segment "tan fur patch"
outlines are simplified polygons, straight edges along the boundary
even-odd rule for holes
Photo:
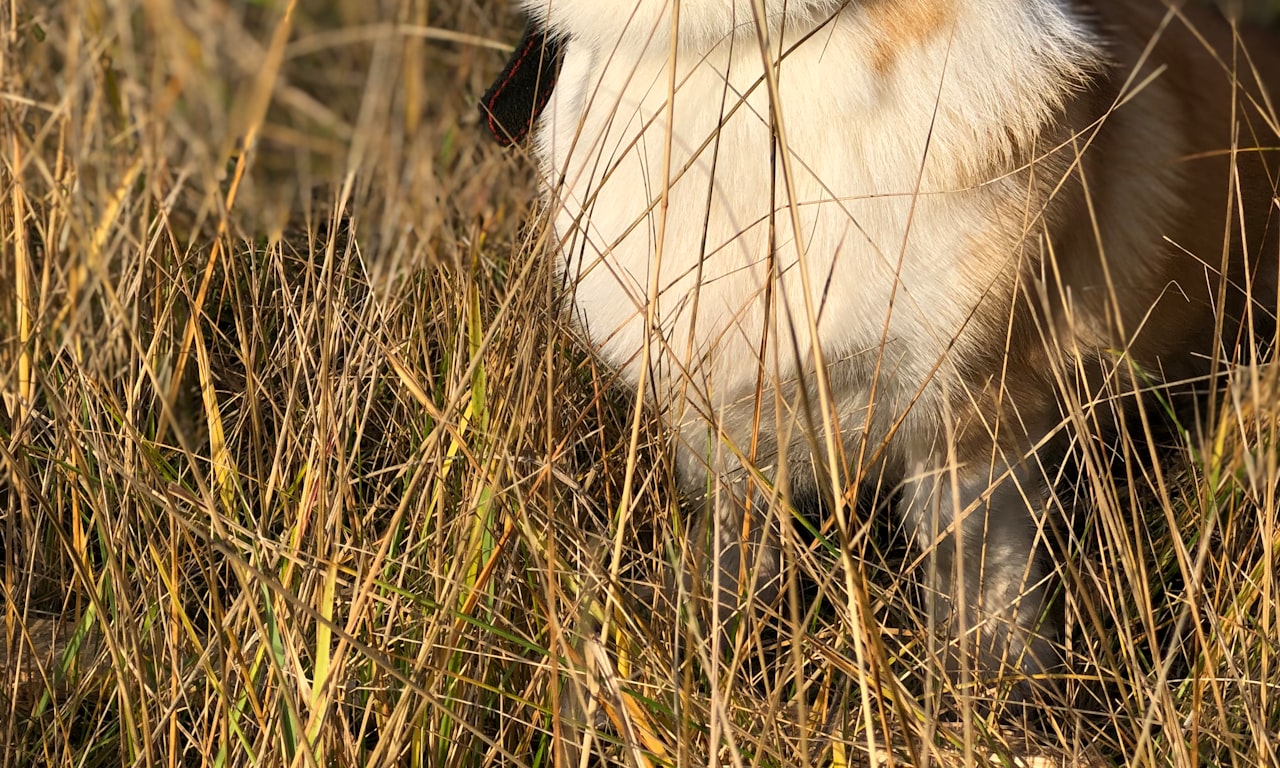
[[[886,76],[891,73],[902,51],[921,45],[947,29],[954,21],[956,16],[954,0],[877,0],[866,8],[866,17],[871,27],[877,30],[876,41],[872,54],[872,65],[875,72],[881,76]]]

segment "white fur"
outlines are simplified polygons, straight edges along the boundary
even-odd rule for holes
[[[1086,32],[1052,0],[963,0],[948,24],[906,50],[899,50],[889,73],[872,67],[879,36],[862,2],[769,2],[771,61],[776,63],[781,118],[794,179],[795,201],[789,201],[779,164],[774,181],[769,88],[750,5],[739,0],[680,3],[678,46],[671,47],[669,2],[653,0],[609,10],[596,0],[528,0],[527,9],[568,40],[561,77],[535,138],[577,315],[595,348],[634,385],[651,369],[648,391],[680,432],[711,414],[728,419],[731,404],[752,398],[762,364],[768,381],[788,382],[812,369],[814,355],[798,261],[807,261],[822,357],[835,367],[846,361],[855,372],[838,393],[847,433],[859,433],[875,361],[883,352],[880,400],[903,406],[925,390],[917,408],[928,424],[938,422],[936,395],[949,385],[949,353],[971,341],[964,331],[983,292],[1014,272],[1015,252],[981,262],[968,259],[971,232],[987,226],[991,196],[1010,192],[999,179],[970,190],[968,173],[990,165],[992,151],[1012,154],[1014,142],[1029,142],[1099,55]],[[908,464],[923,462],[934,448],[935,429],[904,430],[898,450]],[[767,302],[770,215],[775,229],[777,281],[770,314]],[[646,308],[655,323],[645,360]],[[794,233],[789,203],[794,203],[802,232]]]

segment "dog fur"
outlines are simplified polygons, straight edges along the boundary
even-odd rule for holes
[[[1186,390],[1272,334],[1277,288],[1277,122],[1268,86],[1280,87],[1280,38],[1267,31],[1237,31],[1209,7],[1160,0],[696,0],[524,0],[527,12],[563,43],[563,71],[533,135],[574,314],[594,349],[660,412],[674,439],[679,477],[690,504],[705,506],[715,545],[712,572],[722,620],[749,598],[770,601],[777,594],[776,499],[810,492],[839,505],[859,483],[898,488],[896,508],[925,553],[939,615],[954,636],[969,633],[969,653],[983,674],[1010,667],[1035,674],[1056,665],[1061,622],[1049,598],[1055,567],[1048,524],[1071,513],[1052,502],[1053,462],[1065,452],[1067,409],[1163,382]]]

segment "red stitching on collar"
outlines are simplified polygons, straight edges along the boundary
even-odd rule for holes
[[[545,37],[530,38],[514,64],[508,71],[506,76],[494,91],[487,104],[489,113],[487,120],[491,133],[500,141],[512,144],[517,143],[527,134],[532,122],[532,112],[529,120],[525,121],[525,125],[514,135],[508,136],[496,122],[494,114],[494,104],[522,66],[524,61],[539,39],[545,41]],[[548,89],[547,96],[543,97],[541,104],[536,104],[534,110],[535,114],[543,106],[551,94]]]

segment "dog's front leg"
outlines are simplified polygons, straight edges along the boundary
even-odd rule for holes
[[[781,591],[781,554],[777,514],[779,489],[768,484],[773,480],[749,473],[725,442],[708,440],[697,442],[704,450],[696,450],[688,439],[677,446],[677,464],[689,517],[680,570],[687,592],[695,601],[701,620],[722,638],[731,638],[750,612],[774,604]],[[707,446],[716,446],[709,456]]]
[[[1062,626],[1060,601],[1053,599],[1056,590],[1051,521],[1048,514],[1050,492],[1033,458],[1013,465],[958,464],[934,458],[918,461],[904,488],[900,511],[924,553],[926,591],[930,612],[948,641],[944,659],[953,681],[964,682],[969,671],[980,685],[995,683],[1009,670],[1020,674],[1012,689],[1019,698],[1053,690],[1050,673],[1062,666],[1058,649]]]

